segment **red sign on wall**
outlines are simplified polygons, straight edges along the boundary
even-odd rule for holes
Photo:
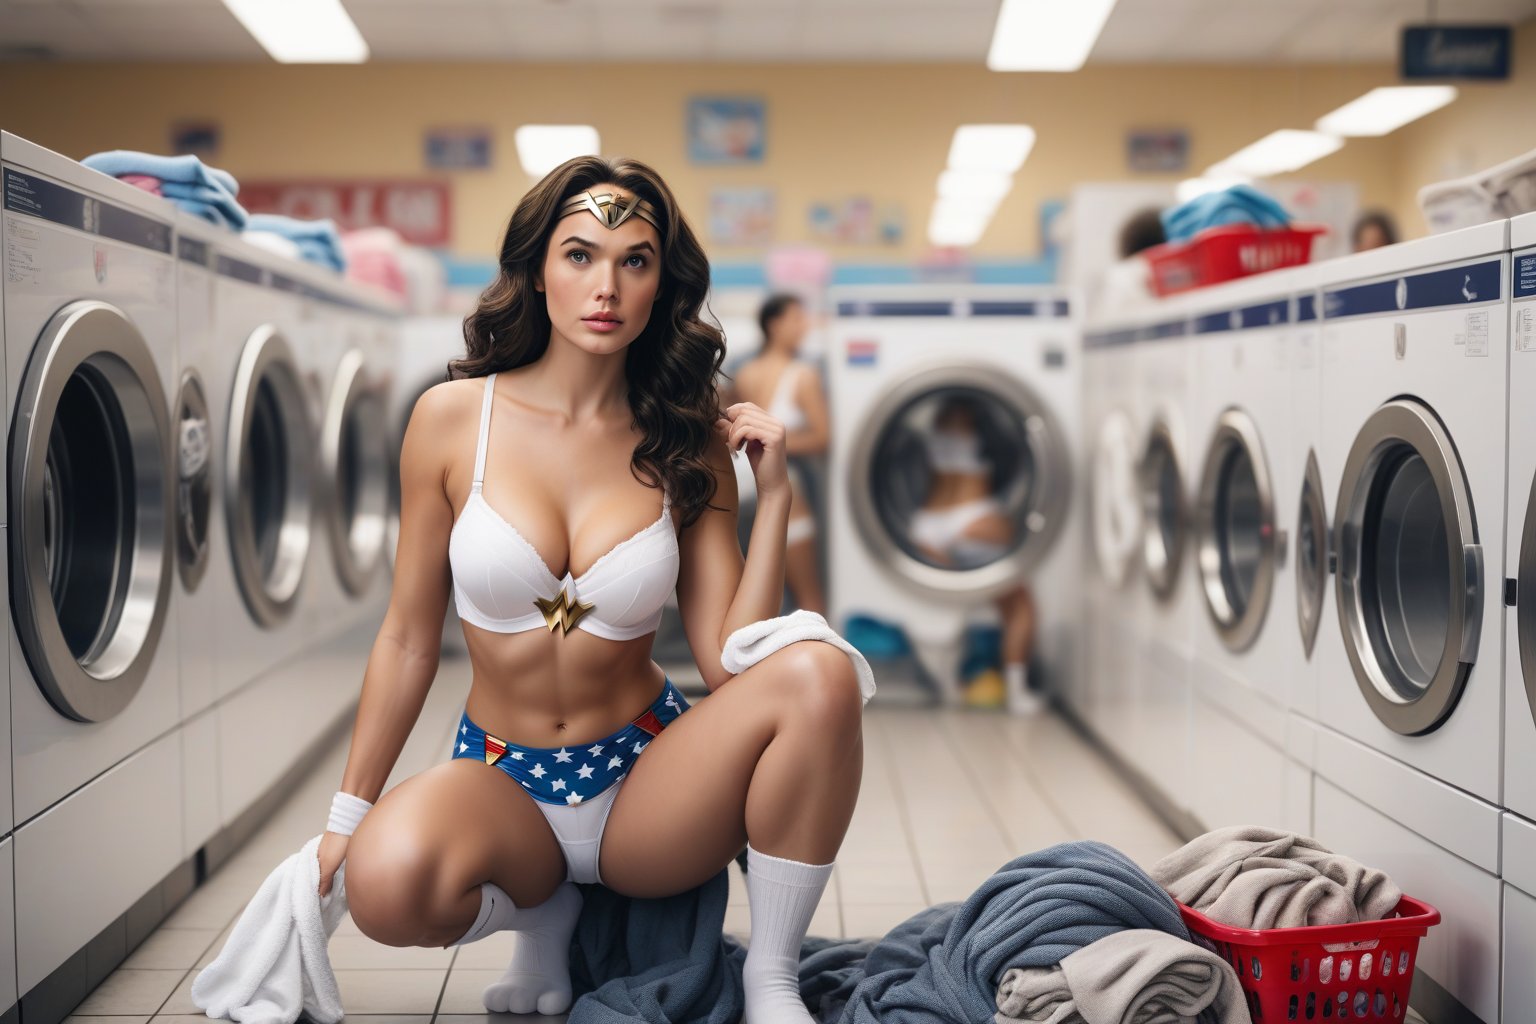
[[[414,180],[370,180],[362,181],[242,181],[238,199],[251,213],[277,213],[301,219],[333,219],[342,231],[373,226],[396,229],[407,243],[432,247],[444,247],[451,243],[451,188],[446,182]]]

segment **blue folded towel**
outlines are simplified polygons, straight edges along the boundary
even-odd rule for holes
[[[275,214],[253,214],[246,225],[246,230],[270,232],[289,239],[298,245],[301,257],[307,261],[331,268],[339,273],[345,271],[346,259],[334,221],[326,219],[308,221]]]
[[[228,191],[219,186],[173,182],[163,182],[161,186],[162,196],[172,200],[180,200],[203,205],[216,211],[220,218],[217,222],[228,224],[236,230],[244,229],[249,217],[248,213]]]
[[[239,182],[226,171],[205,165],[196,155],[168,156],[121,150],[115,150],[89,155],[81,161],[82,165],[114,177],[126,174],[152,175],[162,181],[222,187],[232,196],[238,196]]]
[[[231,220],[219,207],[198,201],[166,197],[168,201],[181,210],[220,226],[235,231],[241,231],[241,225]]]
[[[1290,216],[1277,201],[1250,186],[1239,184],[1226,189],[1204,194],[1178,206],[1162,211],[1161,218],[1168,241],[1183,241],[1208,228],[1232,223],[1251,223],[1263,228],[1283,228],[1290,223]]]

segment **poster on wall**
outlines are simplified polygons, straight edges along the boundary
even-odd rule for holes
[[[878,204],[869,196],[857,196],[838,200],[813,202],[807,210],[808,232],[812,238],[820,243],[851,245],[899,245],[905,237],[905,215],[900,204],[892,202]]]
[[[172,126],[170,134],[170,145],[172,153],[178,155],[194,155],[206,160],[216,157],[220,148],[221,134],[220,124],[213,121],[187,121],[177,123]]]
[[[252,213],[276,213],[300,219],[332,219],[341,231],[369,227],[389,227],[398,232],[407,243],[429,247],[444,247],[451,244],[451,187],[445,182],[421,180],[397,180],[259,181],[241,182],[240,202]]]
[[[481,170],[491,168],[492,156],[491,131],[485,127],[434,127],[427,130],[424,136],[424,158],[427,168],[434,170]]]
[[[743,246],[757,246],[771,244],[773,240],[775,213],[775,197],[772,189],[753,187],[717,187],[710,192],[710,231],[712,240],[720,245]]]
[[[763,162],[765,149],[765,105],[762,100],[750,98],[696,97],[689,101],[687,119],[689,156],[692,162],[703,164],[738,164]]]
[[[1144,173],[1181,173],[1188,169],[1190,136],[1185,129],[1131,129],[1126,134],[1126,156],[1128,169],[1133,172]]]

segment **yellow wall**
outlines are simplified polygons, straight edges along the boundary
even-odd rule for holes
[[[1278,127],[1308,127],[1317,116],[1395,77],[1392,66],[1226,67],[1108,66],[1068,75],[993,74],[976,65],[516,65],[372,64],[354,68],[259,65],[69,64],[0,67],[3,127],[75,158],[110,147],[167,151],[169,126],[183,119],[213,119],[223,126],[223,149],[214,162],[248,179],[288,176],[423,176],[422,135],[429,126],[482,124],[492,128],[496,168],[454,174],[454,250],[467,257],[493,255],[509,209],[529,182],[517,165],[511,133],[521,123],[587,122],[599,127],[605,152],[633,155],[652,163],[668,178],[705,241],[709,189],[714,185],[771,186],[777,191],[779,241],[805,241],[807,205],[859,194],[906,210],[907,240],[904,246],[836,249],[837,259],[861,261],[912,260],[926,249],[926,221],[954,127],[966,121],[1023,121],[1037,128],[1039,142],[976,252],[981,257],[1024,257],[1037,251],[1037,211],[1041,200],[1066,197],[1075,182],[1125,180],[1124,137],[1128,127],[1187,127],[1192,139],[1191,171],[1197,171]],[[685,104],[698,94],[755,95],[767,99],[767,161],[754,167],[693,167],[686,158]],[[1340,153],[1304,169],[1307,180],[1353,180],[1363,204],[1402,207],[1404,165],[1420,168],[1435,156],[1407,161],[1399,137],[1350,141]],[[1532,34],[1528,27],[1515,62],[1530,73]],[[715,259],[747,259],[758,253],[710,246]],[[1515,102],[1506,92],[1495,101],[1501,110]]]
[[[1423,185],[1476,172],[1536,148],[1536,19],[1517,28],[1513,44],[1511,79],[1504,84],[1459,84],[1460,95],[1454,103],[1402,129],[1396,136],[1400,162],[1398,195],[1395,204],[1406,237],[1422,235],[1427,230],[1417,205],[1416,193]]]

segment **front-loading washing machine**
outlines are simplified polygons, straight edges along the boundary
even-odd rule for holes
[[[960,700],[961,641],[968,621],[993,619],[993,598],[1026,582],[1033,588],[1038,615],[1031,682],[1038,690],[1070,689],[1081,550],[1072,526],[1072,476],[1078,420],[1078,327],[1065,294],[1054,290],[975,287],[959,289],[858,289],[835,293],[828,380],[833,423],[828,507],[831,611],[840,629],[854,616],[865,616],[901,628],[943,700]]]
[[[1536,215],[1526,215],[1510,221],[1512,254],[1510,276],[1509,389],[1506,548],[1503,576],[1505,593],[1505,758],[1503,806],[1526,819],[1536,823],[1536,411],[1529,396],[1536,395]]]
[[[1287,716],[1295,672],[1296,634],[1289,621],[1294,601],[1294,580],[1288,563],[1290,540],[1295,531],[1295,468],[1292,379],[1297,292],[1304,290],[1311,267],[1257,275],[1202,291],[1194,318],[1197,376],[1191,430],[1204,436],[1204,454],[1194,485],[1195,574],[1204,614],[1196,630],[1192,715],[1194,747],[1205,767],[1222,765],[1222,771],[1198,770],[1192,775],[1194,814],[1207,827],[1247,824],[1278,826],[1285,817]]]
[[[1190,328],[1195,299],[1186,294],[1158,301],[1145,313],[1136,348],[1137,407],[1140,419],[1140,454],[1138,472],[1143,514],[1140,584],[1135,590],[1133,658],[1137,688],[1134,726],[1127,733],[1133,759],[1181,813],[1191,810],[1191,773],[1196,767],[1190,741],[1192,664],[1199,603],[1198,586],[1191,570],[1194,549],[1192,501],[1201,438],[1193,429],[1191,417],[1195,400],[1195,349]]]
[[[177,630],[170,597],[175,575],[173,540],[174,466],[169,400],[177,384],[176,274],[170,209],[152,197],[10,134],[0,134],[3,181],[4,313],[8,447],[6,494],[10,592],[9,628],[11,777],[4,806],[13,807],[17,990],[25,997],[175,868],[182,858],[182,777]]]
[[[292,696],[270,682],[279,666],[302,661],[310,629],[300,609],[313,560],[318,432],[312,407],[319,407],[299,361],[308,343],[302,315],[304,299],[294,264],[231,235],[219,240],[215,253],[215,345],[207,376],[212,414],[224,424],[216,457],[222,514],[214,529],[221,532],[225,557],[210,559],[204,584],[216,606],[220,818],[227,826],[276,781],[303,749],[294,721]],[[250,757],[252,736],[260,736],[262,757]]]
[[[1123,711],[1134,670],[1133,587],[1137,585],[1142,526],[1139,481],[1140,434],[1136,408],[1134,328],[1097,327],[1085,333],[1082,360],[1082,436],[1088,449],[1082,479],[1090,513],[1084,582],[1080,670],[1067,701],[1074,711],[1102,737],[1122,735],[1116,717]]]
[[[1415,987],[1415,1000],[1453,999],[1485,1019],[1497,1019],[1499,977],[1499,822],[1503,616],[1499,614],[1504,546],[1507,310],[1502,295],[1508,258],[1508,222],[1498,222],[1323,263],[1320,478],[1333,506],[1334,614],[1320,621],[1313,655],[1318,669],[1314,832],[1323,843],[1387,870],[1409,893],[1437,905],[1445,917],[1422,943],[1418,962],[1429,983]]]

